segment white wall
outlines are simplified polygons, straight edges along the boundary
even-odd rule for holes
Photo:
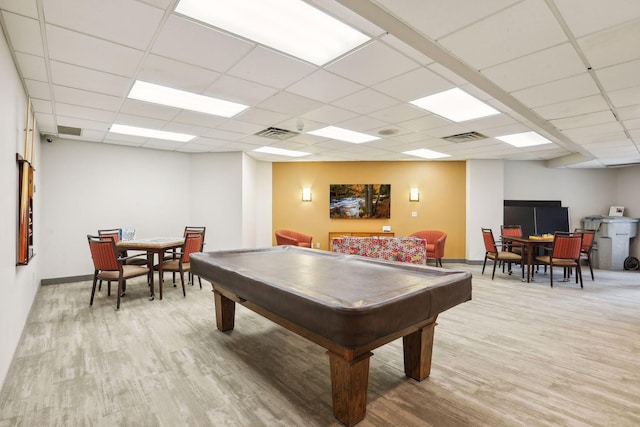
[[[628,217],[640,218],[640,166],[634,166],[625,168],[615,169],[617,171],[616,196],[616,202],[611,205],[624,206],[625,210],[624,215]],[[631,241],[630,254],[640,259],[640,230],[639,235]]]
[[[505,161],[504,190],[504,200],[560,200],[564,206],[569,208],[570,229],[581,227],[581,219],[586,216],[597,214],[607,215],[611,205],[615,205],[616,200],[617,170],[611,169],[590,169],[546,168],[545,162],[525,161]]]
[[[86,234],[97,234],[98,229],[118,227],[135,227],[137,236],[181,236],[185,225],[189,222],[189,176],[190,154],[137,148],[116,145],[59,139],[51,143],[42,143],[42,164],[41,173],[44,179],[41,186],[42,200],[42,277],[46,279],[92,274],[93,266],[88,250]]]
[[[467,214],[466,219],[466,259],[472,261],[483,261],[485,253],[484,243],[482,239],[481,228],[492,228],[497,240],[503,216],[504,184],[504,162],[500,160],[471,160],[466,163]]]
[[[0,204],[0,385],[3,384],[40,282],[39,264],[46,258],[41,252],[42,234],[39,225],[43,216],[41,209],[41,190],[42,174],[40,168],[40,140],[37,130],[34,146],[35,151],[33,164],[36,169],[34,176],[36,191],[34,195],[34,241],[36,255],[27,266],[16,266],[17,250],[18,175],[17,170],[16,153],[24,154],[26,108],[27,100],[3,34],[0,30],[0,193],[2,200]]]
[[[272,186],[271,163],[257,161],[245,154],[243,156],[243,177],[242,181],[243,189],[242,193],[243,197],[242,207],[243,219],[243,247],[247,248],[271,246],[272,242],[271,234],[272,214],[271,204],[272,196]]]

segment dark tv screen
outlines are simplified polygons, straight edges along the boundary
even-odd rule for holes
[[[390,194],[391,196],[390,184],[330,184],[330,218],[335,219],[385,219],[390,218]]]

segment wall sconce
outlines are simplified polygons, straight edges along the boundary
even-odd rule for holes
[[[420,201],[419,200],[419,193],[418,188],[411,188],[410,190],[409,201],[414,202]]]
[[[302,201],[306,201],[307,202],[312,200],[311,193],[311,189],[308,187],[303,187],[302,194]]]

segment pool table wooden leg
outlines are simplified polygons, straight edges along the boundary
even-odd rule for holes
[[[228,331],[234,329],[235,313],[235,302],[214,289],[214,296],[216,319],[217,329],[221,331]]]
[[[341,356],[328,351],[327,353],[330,357],[330,365],[333,403],[333,409],[335,417],[344,424],[348,426],[353,426],[364,418],[366,413],[367,394],[369,367],[369,360],[373,353],[369,352],[362,355],[352,360],[347,360]]]
[[[436,317],[434,317],[432,322],[420,329],[410,334],[403,337],[404,360],[405,374],[409,377],[421,382],[430,375],[434,334],[434,330],[436,325]]]

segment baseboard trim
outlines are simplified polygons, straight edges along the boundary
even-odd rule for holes
[[[60,284],[67,283],[72,283],[86,281],[90,281],[93,279],[93,275],[89,274],[89,275],[74,276],[66,277],[55,278],[43,279],[41,281],[41,286]]]

